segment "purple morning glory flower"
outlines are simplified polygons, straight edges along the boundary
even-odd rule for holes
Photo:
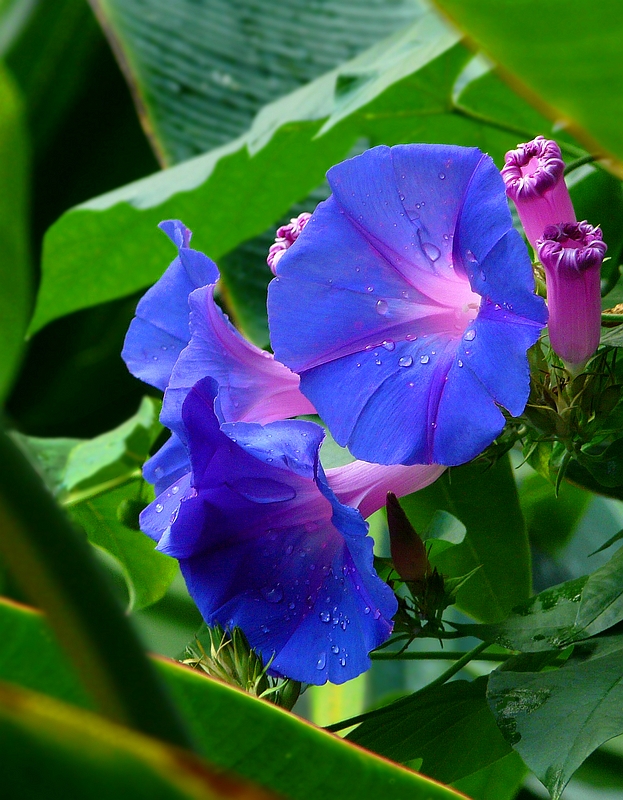
[[[500,406],[514,416],[522,413],[529,394],[529,374],[526,351],[537,339],[548,315],[543,300],[535,295],[531,262],[521,236],[513,228],[502,179],[492,160],[477,149],[440,145],[407,145],[390,148],[382,145],[334,167],[327,173],[333,196],[320,204],[294,244],[279,259],[268,302],[271,339],[276,358],[301,375],[301,390],[311,401],[337,441],[361,460],[383,464],[460,464],[476,456],[500,433],[506,422]]]
[[[157,541],[159,550],[179,559],[189,590],[207,623],[240,628],[266,661],[271,660],[270,671],[308,683],[345,682],[370,667],[368,653],[388,638],[397,604],[393,593],[375,574],[372,564],[372,543],[360,513],[340,503],[327,484],[317,455],[324,434],[320,426],[304,421],[273,422],[264,426],[254,423],[220,423],[213,410],[218,388],[215,381],[207,377],[189,391],[181,412],[193,471],[176,481],[143,512],[140,527]]]
[[[564,178],[564,163],[559,146],[555,141],[546,139],[542,136],[537,136],[534,140],[518,145],[516,149],[508,152],[505,157],[505,165],[501,173],[505,183],[507,194],[515,204],[527,237],[536,252],[537,240],[541,238],[546,227],[562,223],[576,221],[575,211]]]
[[[600,270],[607,246],[602,240],[602,231],[585,221],[578,223],[567,223],[547,227],[537,244],[539,258],[545,268],[549,314],[548,332],[552,347],[573,374],[580,372],[599,346],[601,327],[601,299]]]
[[[295,416],[315,413],[314,405],[299,391],[300,378],[267,352],[257,347],[240,335],[214,301],[214,285],[209,285],[191,292],[187,301],[190,307],[190,340],[187,347],[181,352],[172,370],[164,398],[161,422],[183,437],[183,432],[180,428],[182,404],[190,388],[207,375],[218,382],[217,411],[222,422],[250,421],[264,423]]]
[[[207,284],[214,284],[219,278],[218,268],[206,255],[189,247],[191,232],[179,221],[171,220],[160,223],[160,227],[178,248],[178,255],[155,285],[147,291],[138,304],[135,317],[131,323],[125,340],[122,356],[131,373],[145,382],[161,390],[166,389],[175,361],[190,339],[188,297],[191,291]]]

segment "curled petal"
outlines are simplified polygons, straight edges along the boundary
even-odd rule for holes
[[[178,248],[178,254],[160,279],[143,297],[139,302],[125,340],[122,356],[132,374],[149,384],[162,390],[166,388],[175,361],[190,339],[188,296],[197,287],[215,283],[219,276],[217,266],[202,253],[189,248],[191,233],[180,221],[167,221],[159,225]]]

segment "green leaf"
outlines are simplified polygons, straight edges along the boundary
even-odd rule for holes
[[[163,429],[158,420],[159,401],[145,396],[136,414],[114,430],[79,444],[70,452],[65,470],[64,483],[66,490],[78,497],[80,492],[136,473],[142,466],[156,438]],[[71,495],[65,499],[71,505],[74,501]]]
[[[619,122],[623,115],[623,97],[619,89],[623,82],[623,63],[620,57],[620,43],[623,36],[623,7],[615,0],[606,0],[591,10],[590,19],[586,18],[586,5],[579,0],[553,0],[546,4],[533,0],[501,4],[493,0],[437,0],[437,5],[480,47],[501,67],[501,74],[505,81],[516,88],[553,120],[564,120],[590,151],[605,152],[619,159],[615,166],[623,175],[623,136]],[[578,25],[578,20],[587,20],[587,25]]]
[[[527,476],[522,482],[519,489],[520,503],[527,527],[530,541],[544,551],[553,554],[568,542],[593,497],[591,493],[567,482],[563,482],[557,495],[553,485],[541,475],[535,473]]]
[[[153,491],[141,478],[141,467],[162,428],[158,420],[159,403],[152,398],[144,398],[137,414],[115,429],[90,440],[79,443],[69,454],[63,480],[65,492],[61,498],[73,519],[83,527],[91,543],[103,549],[115,558],[123,570],[129,593],[129,608],[141,609],[154,603],[163,596],[177,572],[176,561],[156,551],[153,542],[138,529],[138,512],[153,499]]]
[[[172,662],[158,659],[156,663],[170,690],[202,753],[220,768],[244,777],[293,800],[319,800],[326,797],[327,787],[343,800],[372,800],[391,786],[393,800],[450,800],[459,796],[455,792],[367,753],[269,704]],[[51,647],[42,615],[0,600],[0,638],[4,641],[20,641],[26,643],[23,649],[15,646],[8,653],[0,651],[0,679],[16,680],[31,689],[76,702],[76,691],[67,699],[68,682],[66,661],[56,648]]]
[[[487,678],[480,678],[472,682],[457,680],[398,701],[377,712],[375,716],[361,724],[347,736],[349,740],[395,761],[405,763],[417,758],[423,759],[420,771],[444,783],[451,783],[472,774],[509,754],[510,748],[501,735],[487,705],[485,694]]]
[[[33,800],[44,797],[50,800],[108,800],[113,797],[123,800],[151,800],[156,797],[160,800],[223,800],[242,795],[250,800],[269,800],[266,792],[223,776],[197,757],[126,729],[95,715],[22,689],[0,685],[0,739],[3,755],[3,790],[7,796]]]
[[[29,141],[24,123],[22,100],[12,79],[0,63],[0,186],[4,188],[0,193],[0,283],[2,287],[0,294],[0,403],[5,397],[16,370],[23,345],[31,302],[31,269],[28,248],[28,209]]]
[[[517,753],[513,752],[490,765],[464,778],[454,782],[452,786],[467,795],[474,800],[514,800],[526,774],[527,770]]]
[[[448,131],[452,84],[469,56],[454,34],[430,12],[414,26],[262,110],[247,134],[211,152],[82,205],[64,215],[48,232],[44,245],[43,280],[30,333],[61,315],[134,292],[159,278],[171,258],[170,244],[155,228],[163,218],[181,218],[195,233],[195,246],[217,259],[244,241],[266,230],[274,221],[321,183],[327,168],[347,155],[358,138],[369,137],[376,141],[445,140],[466,143],[466,133],[479,127],[458,117]],[[368,75],[370,79],[342,96],[334,94],[340,73]],[[228,275],[223,270],[223,284],[227,293]]]
[[[10,435],[22,449],[35,467],[53,495],[57,496],[63,491],[67,461],[71,452],[83,440],[68,438],[51,438],[31,437],[12,431]]]
[[[34,148],[39,156],[44,153],[70,105],[80,93],[99,55],[101,47],[101,34],[88,4],[81,0],[57,0],[52,4],[44,2],[24,2],[20,0],[6,0],[0,10],[0,52],[13,75],[23,95]]]
[[[515,481],[508,457],[504,457],[487,470],[481,462],[450,469],[432,485],[402,500],[402,504],[416,530],[424,530],[438,510],[444,510],[460,520],[466,527],[467,533],[464,541],[436,556],[433,563],[445,575],[455,578],[465,575],[477,567],[481,567],[458,592],[457,601],[458,606],[478,619],[489,622],[503,619],[515,605],[529,596],[531,588],[530,557],[525,526],[519,503]]]
[[[93,4],[116,53],[124,65],[151,141],[162,162],[168,165],[192,157],[235,138],[248,128],[255,113],[265,104],[315,78],[422,15],[424,6],[416,0],[396,0],[388,5],[376,0],[361,0],[354,9],[346,0],[333,0],[311,7],[303,0],[291,0],[287,14],[275,14],[275,6],[266,0],[242,0],[234,5],[220,0],[177,0],[173,3],[158,0],[96,0]]]
[[[588,641],[576,646],[572,655],[561,668],[543,672],[512,671],[510,663],[492,673],[489,679],[488,701],[506,738],[557,800],[573,773],[593,750],[609,739],[623,732],[623,676],[621,666],[623,658],[623,641],[621,636],[607,636]]]
[[[87,542],[80,536],[59,507],[35,470],[15,443],[5,433],[0,432],[0,548],[0,555],[27,596],[44,610],[55,632],[69,653],[82,682],[107,718],[134,726],[141,731],[192,750],[192,743],[135,634],[112,594]]]
[[[566,647],[570,644],[600,633],[623,620],[623,584],[620,577],[623,566],[623,549],[620,549],[606,564],[590,575],[572,580],[546,590],[514,609],[512,614],[503,622],[492,625],[462,625],[459,629],[467,635],[477,636],[485,641],[497,642],[505,647],[526,652],[537,652]]]

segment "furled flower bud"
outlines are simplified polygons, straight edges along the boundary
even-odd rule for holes
[[[414,582],[423,580],[432,571],[424,543],[411,524],[399,503],[395,494],[388,492],[386,504],[391,554],[395,570],[402,580]]]
[[[273,274],[276,274],[276,268],[279,261],[285,252],[296,240],[312,215],[308,212],[303,212],[295,218],[292,218],[288,224],[279,227],[276,232],[276,239],[269,249],[269,253],[267,258],[267,262]]]
[[[563,177],[564,165],[559,147],[556,142],[537,136],[534,140],[518,145],[517,149],[506,153],[504,167],[501,173],[505,183],[507,195],[513,200],[530,244],[536,251],[536,241],[542,237],[546,227],[567,222],[575,222],[576,218],[570,196]]]
[[[602,231],[584,221],[579,223],[564,223],[547,227],[537,243],[538,256],[545,269],[549,312],[549,336],[552,347],[573,374],[579,372],[596,350],[600,339],[601,306],[600,285],[600,267],[608,246],[602,241]]]

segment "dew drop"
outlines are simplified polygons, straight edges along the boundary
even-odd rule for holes
[[[484,271],[481,270],[479,276],[480,274],[480,278],[482,281],[486,281],[486,276],[484,272]]]
[[[428,364],[430,360],[429,356],[427,355],[422,355],[420,358],[420,363],[423,364]]]
[[[372,292],[374,291],[374,287],[370,285],[371,286],[367,286],[367,291],[371,293]]]
[[[171,490],[174,495],[178,493],[179,491],[179,487],[178,485],[174,485]]]
[[[360,368],[361,367],[361,363],[357,362],[356,365],[357,368]]]
[[[332,645],[331,650],[334,654],[338,654],[339,652],[339,646],[335,645]]]
[[[405,195],[401,193],[399,193],[399,197],[400,201],[404,201],[405,199]]]
[[[376,309],[377,313],[383,316],[387,314],[388,310],[388,303],[384,300],[381,299],[376,302]]]
[[[371,610],[369,606],[365,606],[364,609],[364,614],[368,615],[369,614]]]
[[[381,617],[381,613],[379,609],[376,609],[373,616],[374,616],[374,619],[377,620]]]
[[[325,668],[326,662],[326,654],[325,652],[321,652],[320,657],[319,657],[317,662],[316,667],[318,670],[322,670]]]
[[[439,248],[435,245],[431,243],[427,242],[422,242],[422,248],[427,257],[433,262],[437,261],[440,256],[440,252]]]
[[[169,522],[172,526],[176,521],[179,513],[179,508],[178,508],[174,510],[175,511],[171,514]]]
[[[295,608],[295,604],[294,602],[290,602],[288,606],[289,610],[294,610]]]
[[[440,180],[444,180],[446,176],[445,175],[444,173],[440,172],[438,176]]]
[[[153,361],[158,361],[158,356],[155,355],[151,358],[153,358]]]
[[[415,386],[414,382],[409,382],[409,384],[408,384],[410,388],[413,388]]]
[[[406,338],[407,341],[414,341],[417,339],[417,335],[413,334],[407,334],[405,338]]]
[[[282,588],[278,585],[277,585],[271,589],[263,588],[261,590],[262,595],[267,601],[267,602],[275,604],[281,602],[283,598],[283,592]]]
[[[475,256],[471,250],[467,250],[466,253],[466,257],[469,262],[473,263],[477,263],[477,260]]]
[[[464,335],[464,340],[468,341],[472,341],[475,339],[476,335],[476,331],[473,329],[469,329]]]
[[[405,368],[410,367],[413,363],[413,358],[410,356],[404,356],[399,359],[399,366]]]
[[[463,361],[459,359],[457,363],[458,363],[458,367],[461,368],[463,367]]]
[[[383,363],[382,362],[379,358],[375,359],[375,363],[378,367],[379,366]]]
[[[329,623],[331,619],[331,614],[327,611],[322,611],[324,612],[320,612],[319,616],[322,622],[325,623]]]
[[[346,659],[344,655],[341,659],[340,657],[340,665],[343,667],[347,666],[346,665]]]
[[[261,625],[260,629],[262,633],[266,634],[269,633],[269,627],[265,625]]]
[[[285,550],[286,555],[291,555],[294,549],[292,545],[288,545]]]
[[[395,342],[392,340],[383,340],[382,345],[385,349],[389,351],[393,351],[395,348]]]
[[[155,507],[156,513],[160,513],[162,512],[164,507],[163,506],[162,504],[158,503]]]

